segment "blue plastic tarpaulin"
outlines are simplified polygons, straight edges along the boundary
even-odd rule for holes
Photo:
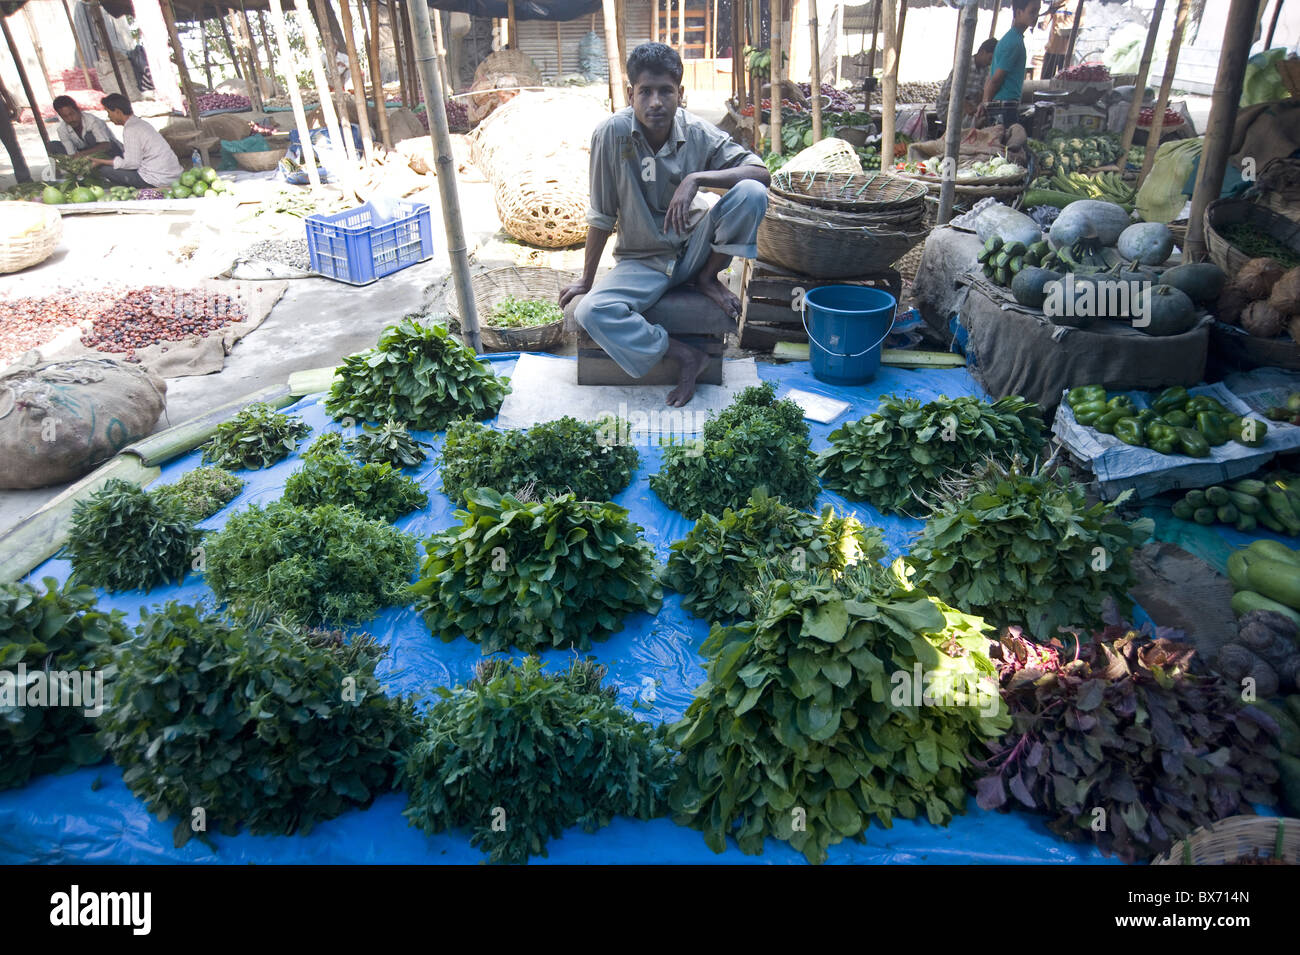
[[[119,769],[108,763],[63,775],[41,777],[19,790],[0,792],[0,863],[432,863],[477,863],[485,858],[462,832],[430,837],[408,826],[402,812],[407,798],[399,791],[317,827],[305,837],[214,836],[216,852],[195,839],[179,850],[172,846],[173,822],[158,822],[124,786]],[[831,863],[1070,863],[1107,861],[1092,847],[1060,841],[1033,814],[980,811],[971,799],[967,813],[941,829],[924,821],[899,820],[892,829],[868,828],[865,844],[846,842],[830,848]],[[710,630],[707,623],[682,609],[680,596],[668,590],[659,615],[629,615],[623,628],[589,654],[610,668],[606,683],[620,688],[619,700],[643,720],[670,722],[681,717],[704,676],[699,648]],[[719,856],[707,848],[699,832],[662,819],[646,822],[620,818],[592,835],[575,828],[547,845],[553,863],[800,863],[804,856],[776,840],[768,840],[763,856],[750,857],[733,847]],[[447,643],[430,634],[417,613],[406,607],[388,609],[363,627],[390,649],[378,672],[391,692],[429,698],[433,687],[468,683],[481,656],[479,645],[463,638]],[[792,387],[848,401],[853,407],[834,423],[811,425],[813,450],[826,447],[831,429],[873,411],[881,394],[920,398],[983,394],[965,369],[907,370],[883,367],[874,382],[862,387],[832,387],[813,378],[806,362],[780,366],[759,363],[760,378],[775,382],[780,396]],[[661,465],[659,447],[640,447],[641,465],[631,486],[614,498],[642,528],[660,560],[667,560],[670,544],[686,535],[693,523],[667,508],[649,488],[648,479]],[[231,514],[255,502],[264,505],[280,497],[287,477],[299,467],[310,436],[291,457],[266,470],[239,473],[248,483],[238,498],[202,526],[219,529]],[[428,508],[396,521],[398,528],[422,538],[455,524],[453,503],[440,489],[436,451],[414,475],[431,497]],[[101,594],[101,604],[125,611],[129,623],[137,622],[139,609],[175,599],[191,603],[213,597],[197,573],[180,584],[142,593]],[[867,505],[850,503],[824,490],[816,507],[830,504],[882,529],[892,558],[906,551],[921,521],[882,515]],[[316,433],[337,428],[314,395],[285,410],[302,416]],[[171,482],[201,463],[197,450],[164,465],[160,483]],[[56,557],[28,576],[33,583],[49,575],[64,581],[70,564]],[[572,652],[552,650],[541,655],[552,670],[565,666]],[[514,356],[493,356],[498,373],[509,375]],[[418,434],[440,447],[442,435]]]

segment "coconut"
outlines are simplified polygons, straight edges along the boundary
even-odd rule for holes
[[[1273,286],[1267,303],[1285,317],[1300,315],[1300,266],[1296,266],[1283,274]]]
[[[1233,282],[1253,301],[1269,298],[1273,285],[1283,276],[1285,269],[1273,258],[1262,257],[1249,260],[1242,268]]]
[[[1273,338],[1279,336],[1283,329],[1283,317],[1265,301],[1257,301],[1251,303],[1243,312],[1241,318],[1241,326],[1253,336],[1264,338]]]
[[[1236,325],[1240,324],[1242,311],[1250,304],[1250,300],[1246,293],[1234,284],[1230,284],[1224,288],[1217,302],[1216,311],[1219,320],[1229,324]]]

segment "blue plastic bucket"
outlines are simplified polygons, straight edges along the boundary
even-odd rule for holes
[[[890,293],[875,288],[841,285],[832,285],[812,289],[804,294],[801,315],[809,338],[811,368],[816,379],[835,385],[861,385],[873,380],[880,366],[882,346],[893,326],[897,301]]]

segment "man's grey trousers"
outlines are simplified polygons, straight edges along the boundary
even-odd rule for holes
[[[641,313],[659,300],[667,290],[696,278],[713,251],[745,258],[756,257],[756,233],[768,205],[767,188],[758,180],[743,180],[733,185],[696,226],[668,275],[638,259],[622,259],[584,295],[575,312],[576,321],[626,373],[633,377],[643,377],[662,359],[668,347],[668,335],[663,327],[650,324]]]

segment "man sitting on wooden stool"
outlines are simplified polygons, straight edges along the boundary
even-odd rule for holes
[[[740,303],[717,276],[734,256],[754,258],[757,229],[766,209],[769,172],[758,157],[711,124],[679,108],[683,67],[678,53],[662,43],[643,43],[632,52],[626,64],[630,105],[603,122],[593,135],[590,162],[590,205],[582,280],[561,290],[560,305],[585,294],[574,315],[578,323],[627,374],[640,379],[666,356],[678,362],[679,379],[666,402],[673,407],[685,405],[693,395],[697,380],[709,357],[703,352],[669,336],[663,327],[650,324],[641,314],[673,287],[690,283],[734,318],[739,315]],[[617,222],[616,266],[597,283],[594,277],[604,248]],[[702,186],[728,189],[723,197],[698,192]]]

